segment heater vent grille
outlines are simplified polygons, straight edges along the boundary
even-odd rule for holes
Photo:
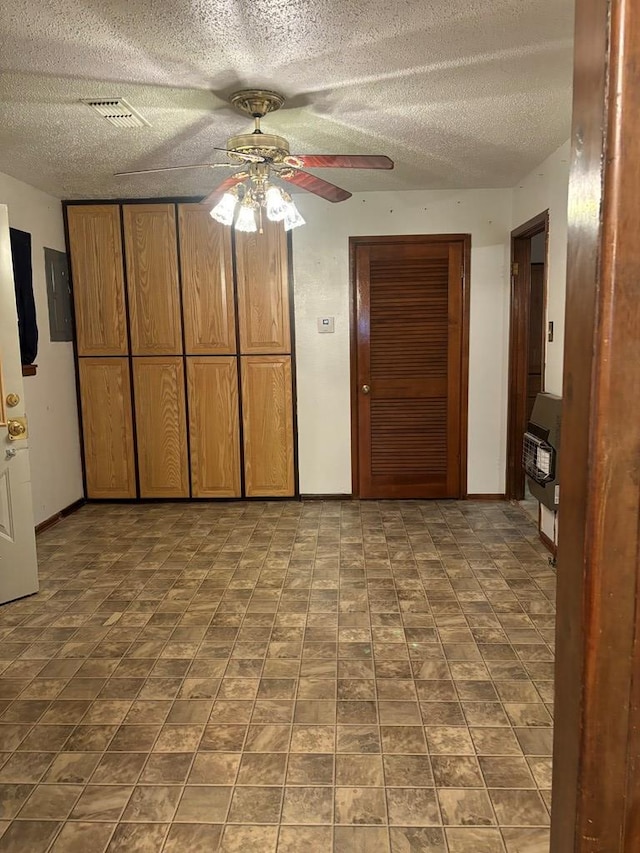
[[[132,128],[150,126],[150,123],[145,119],[123,98],[105,98],[103,99],[82,99],[82,102],[93,109],[113,125],[120,128]]]

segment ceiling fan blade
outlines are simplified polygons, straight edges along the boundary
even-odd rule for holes
[[[235,168],[238,164],[228,163],[206,163],[204,164],[190,164],[175,166],[120,172],[115,174],[115,176],[125,176],[163,172],[178,170],[202,168]]]
[[[319,196],[333,203],[344,201],[351,197],[351,193],[331,183],[306,172],[297,169],[293,170],[287,169],[277,173],[278,177],[301,188]]]
[[[249,172],[239,171],[227,178],[214,189],[205,197],[201,201],[202,204],[212,205],[218,201],[222,196],[226,192],[249,177]]]
[[[294,167],[317,168],[343,168],[366,169],[380,169],[389,170],[394,168],[394,162],[388,157],[384,155],[333,155],[309,154],[307,155],[292,155],[284,158],[285,163]]]

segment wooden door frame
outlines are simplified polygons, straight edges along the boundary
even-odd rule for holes
[[[577,0],[571,167],[569,187],[568,258],[562,439],[560,447],[561,521],[559,532],[556,643],[556,690],[551,853],[636,853],[640,848],[640,328],[638,301],[640,261],[637,233],[640,166],[640,18],[635,0]]]
[[[359,425],[358,402],[357,309],[356,254],[358,246],[400,243],[405,244],[417,244],[428,240],[433,243],[444,242],[461,242],[463,247],[462,308],[460,400],[461,411],[460,434],[460,499],[466,498],[467,494],[468,397],[469,375],[469,339],[471,234],[440,234],[365,236],[349,237],[349,289],[350,311],[349,320],[350,342],[351,439],[352,497],[359,498]]]
[[[527,425],[528,372],[528,360],[530,317],[531,273],[531,238],[541,233],[545,233],[545,269],[543,307],[546,316],[548,268],[549,210],[545,210],[511,232],[510,300],[509,363],[507,426],[506,495],[508,500],[523,500],[525,495],[525,476],[521,465],[522,437]],[[544,369],[542,379],[542,391],[545,386]],[[545,325],[543,322],[543,344]]]

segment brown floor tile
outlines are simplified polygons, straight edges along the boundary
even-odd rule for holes
[[[499,830],[495,829],[467,828],[447,828],[446,833],[449,853],[506,853]],[[518,851],[518,853],[524,853],[524,851]]]
[[[228,820],[231,823],[274,824],[279,823],[282,800],[282,787],[239,787],[234,790]]]
[[[438,793],[443,823],[450,826],[490,826],[496,823],[488,794],[485,790],[463,789],[439,789]]]
[[[546,828],[504,828],[502,832],[507,853],[549,853],[550,839],[550,831]]]
[[[277,844],[278,830],[277,826],[264,826],[252,825],[236,826],[230,825],[225,828],[219,853],[245,853],[250,850],[262,853],[275,853]]]
[[[334,853],[332,828],[327,826],[281,826],[278,839],[277,853],[299,853],[304,850],[311,851],[315,853]],[[336,847],[334,852],[339,853],[340,848]],[[379,850],[370,846],[369,850]],[[345,853],[350,848],[343,848]]]
[[[286,785],[303,785],[307,786],[332,785],[334,778],[334,754],[329,755],[317,754],[304,754],[290,754],[288,762],[286,781]]]
[[[491,789],[489,792],[496,814],[500,826],[547,826],[549,822],[549,816],[546,808],[538,792],[531,790],[509,790]]]
[[[443,831],[437,828],[427,827],[390,827],[391,853],[404,853],[409,850],[413,853],[447,853]],[[469,853],[476,853],[470,849]]]
[[[159,785],[145,786],[140,785],[134,789],[121,820],[125,822],[156,822],[160,821],[167,822],[173,818],[182,790],[179,786],[163,786]]]
[[[387,823],[387,814],[384,788],[348,787],[337,787],[335,791],[335,823],[340,824],[357,824],[382,825]]]
[[[14,821],[0,838],[0,853],[24,853],[28,851],[32,853],[45,853],[61,825],[53,821],[28,821]]]
[[[222,838],[222,826],[210,824],[173,824],[169,831],[163,853],[184,853],[188,851],[192,853],[212,853],[218,849]]]
[[[93,784],[131,784],[136,782],[141,772],[147,757],[147,753],[117,753],[107,753],[101,757],[91,779]]]
[[[17,814],[34,789],[34,786],[23,784],[2,784],[0,787],[0,819],[7,820],[14,818]]]
[[[122,824],[118,826],[107,849],[107,853],[145,853],[161,853],[169,825],[160,823],[137,823],[135,824]]]
[[[38,820],[62,820],[66,819],[83,790],[82,786],[76,785],[38,785],[20,810],[20,818]]]
[[[335,832],[334,853],[373,853],[389,853],[390,849],[388,832],[387,827],[335,826]]]
[[[96,849],[130,853],[224,851],[347,853],[444,853],[443,820],[450,853],[547,853],[550,790],[553,614],[550,601],[555,579],[529,519],[504,503],[350,502],[306,503],[165,504],[126,507],[91,504],[39,537],[44,595],[2,607],[0,679],[0,817],[0,851],[58,853]],[[72,808],[71,820],[54,840],[59,820]]]
[[[108,823],[67,822],[64,826],[50,849],[50,853],[86,853],[89,849],[94,853],[103,853],[107,847],[115,825]]]
[[[34,753],[27,752],[10,755],[0,769],[0,783],[36,783],[40,781],[55,757],[55,753]]]
[[[326,787],[300,787],[285,788],[282,812],[282,823],[287,824],[331,824],[333,820],[333,803],[334,797],[332,788]]]
[[[490,788],[534,788],[535,784],[526,761],[523,757],[513,756],[485,757],[481,755],[479,759],[486,786]]]
[[[84,790],[72,811],[70,816],[72,820],[93,821],[111,821],[118,820],[132,792],[132,788],[124,786],[103,786],[89,785]]]
[[[150,784],[177,784],[184,783],[190,770],[194,758],[193,753],[161,753],[150,755],[140,776],[140,782]],[[207,758],[209,754],[203,754],[197,757]],[[206,781],[206,780],[192,780],[190,781]]]
[[[436,787],[443,788],[481,787],[485,784],[476,758],[468,756],[433,755],[431,760]]]
[[[232,788],[228,787],[208,786],[186,786],[175,817],[176,821],[207,823],[219,823],[224,822],[231,797]]]

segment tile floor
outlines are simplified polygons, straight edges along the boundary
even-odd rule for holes
[[[221,504],[89,505],[40,536],[41,593],[0,608],[0,853],[157,853],[212,851],[260,853],[548,853],[555,577],[530,519],[516,505],[467,502],[278,502]]]

